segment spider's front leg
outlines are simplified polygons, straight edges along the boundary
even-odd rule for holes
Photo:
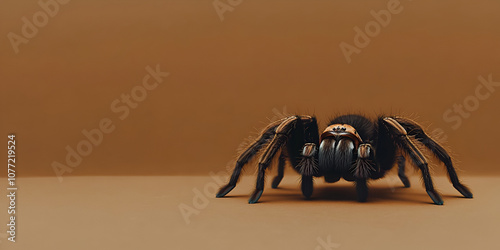
[[[288,149],[291,156],[293,167],[302,175],[301,186],[301,191],[306,199],[310,199],[313,192],[313,176],[319,176],[319,169],[318,164],[319,156],[318,152],[320,137],[317,123],[315,118],[311,118],[311,119],[304,121],[302,131],[297,131],[292,140],[290,141]],[[294,160],[292,159],[297,159],[300,161]]]
[[[358,202],[366,202],[368,195],[368,191],[367,180],[368,178],[377,174],[377,166],[375,162],[375,152],[371,144],[366,143],[364,144],[360,144],[357,151],[358,158],[356,159],[354,167],[354,176],[356,179],[356,189],[358,197]]]
[[[318,158],[317,160],[318,154],[317,145],[314,143],[306,143],[303,147],[301,154],[301,159],[299,163],[296,167],[301,174],[302,175],[301,188],[303,194],[308,200],[311,196],[313,191],[313,176],[318,176]]]

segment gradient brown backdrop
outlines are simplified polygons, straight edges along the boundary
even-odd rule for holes
[[[176,174],[191,175],[223,170],[228,162],[234,158],[238,145],[279,113],[316,114],[323,125],[335,113],[361,112],[373,115],[380,113],[397,113],[417,118],[431,129],[443,128],[461,169],[474,174],[500,173],[498,166],[499,116],[500,92],[492,93],[456,131],[442,118],[444,112],[475,93],[479,74],[500,82],[500,1],[401,1],[402,13],[392,16],[391,22],[348,64],[339,47],[340,42],[353,43],[355,26],[363,27],[373,19],[369,11],[387,9],[387,0],[369,1],[244,1],[220,20],[211,1],[73,1],[61,6],[59,12],[26,44],[20,44],[19,53],[15,53],[6,35],[10,32],[21,34],[22,16],[30,18],[41,9],[36,1],[5,0],[1,5],[0,77],[2,89],[2,133],[16,132],[18,139],[18,163],[23,176],[55,176],[51,166],[54,161],[65,162],[67,144],[74,148],[84,137],[81,130],[96,128],[103,117],[112,119],[116,127],[70,175],[153,175]],[[158,65],[170,74],[123,122],[109,109],[112,102],[141,82],[146,72],[144,67]]]

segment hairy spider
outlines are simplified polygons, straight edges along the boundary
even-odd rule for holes
[[[240,155],[228,184],[222,187],[217,194],[218,198],[223,197],[231,191],[236,185],[243,167],[258,153],[262,150],[262,155],[259,161],[259,166],[256,187],[249,200],[251,204],[256,203],[262,195],[264,188],[265,172],[274,157],[280,152],[278,167],[278,174],[272,182],[272,187],[277,188],[283,177],[285,164],[287,159],[296,171],[301,174],[301,189],[304,196],[310,198],[313,191],[313,177],[323,177],[327,183],[334,183],[342,179],[355,182],[358,200],[364,203],[367,199],[368,193],[367,180],[372,179],[379,179],[398,162],[399,168],[398,175],[406,188],[411,185],[405,173],[405,154],[421,171],[426,191],[435,204],[442,205],[443,201],[440,195],[434,188],[426,159],[416,144],[421,144],[428,148],[446,167],[450,180],[455,188],[466,198],[473,198],[472,194],[467,187],[460,183],[450,157],[444,148],[426,134],[420,125],[409,119],[395,116],[381,117],[375,120],[359,115],[345,115],[334,118],[320,136],[316,117],[304,116],[291,116],[269,124],[261,133],[259,137]]]

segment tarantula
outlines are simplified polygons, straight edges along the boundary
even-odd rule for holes
[[[259,167],[255,190],[248,200],[250,204],[257,203],[262,194],[264,189],[265,171],[279,151],[278,174],[273,180],[272,187],[277,188],[283,177],[287,159],[296,171],[301,174],[301,189],[304,196],[309,200],[313,191],[313,177],[324,177],[325,181],[329,183],[337,182],[341,178],[355,183],[358,201],[365,202],[368,196],[367,180],[372,179],[379,179],[398,162],[399,168],[398,175],[406,188],[411,185],[405,173],[405,156],[409,157],[412,163],[418,167],[421,171],[427,193],[435,204],[442,205],[443,201],[440,195],[434,188],[426,158],[415,144],[421,144],[428,148],[446,167],[450,180],[455,188],[466,198],[473,198],[472,194],[467,187],[460,183],[450,157],[446,150],[424,132],[421,126],[409,119],[395,116],[381,117],[375,120],[359,115],[345,115],[334,118],[320,136],[316,117],[304,115],[288,117],[269,124],[261,133],[259,137],[240,155],[228,184],[222,187],[217,194],[218,198],[226,196],[236,185],[242,169],[251,159],[265,147],[258,163]]]

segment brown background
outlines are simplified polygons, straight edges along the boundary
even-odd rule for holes
[[[36,1],[5,0],[0,9],[0,34],[4,34],[0,47],[0,66],[2,121],[0,129],[4,135],[14,131],[18,136],[18,159],[24,176],[55,176],[50,163],[55,161],[64,162],[66,145],[73,147],[83,138],[81,130],[96,128],[101,118],[111,118],[117,127],[70,175],[129,175],[202,174],[222,170],[235,155],[238,145],[279,113],[316,114],[324,127],[328,118],[337,113],[360,112],[369,114],[392,113],[415,117],[431,129],[442,128],[448,137],[447,145],[452,149],[461,169],[471,174],[500,173],[497,163],[499,134],[497,109],[500,102],[499,93],[493,93],[456,131],[442,117],[444,112],[474,93],[480,75],[492,74],[495,81],[500,81],[500,14],[500,1],[402,1],[403,12],[392,16],[391,22],[348,65],[338,46],[342,42],[353,43],[355,25],[362,27],[373,18],[369,11],[386,9],[387,1],[244,1],[231,12],[226,12],[222,23],[210,1],[72,1],[60,7],[59,13],[26,44],[21,44],[19,53],[15,54],[5,34],[12,32],[20,34],[23,16],[30,18],[40,9]],[[109,107],[111,102],[141,82],[147,66],[158,64],[171,75],[121,122]]]
[[[114,0],[74,0],[61,7],[58,14],[15,54],[7,38],[9,31],[20,35],[23,16],[31,18],[40,8],[35,0],[4,0],[0,5],[0,81],[2,88],[0,130],[4,136],[11,132],[17,133],[17,244],[7,242],[8,201],[5,195],[0,201],[1,218],[0,249],[48,249],[319,249],[319,241],[329,238],[342,249],[498,249],[498,227],[500,219],[498,151],[500,90],[494,93],[455,131],[442,117],[444,112],[475,93],[478,76],[491,76],[500,83],[500,1],[445,1],[402,0],[403,10],[348,64],[339,48],[340,42],[353,43],[355,25],[362,27],[373,18],[369,11],[386,9],[388,0],[367,1],[303,0],[245,0],[221,22],[210,0]],[[404,189],[396,174],[371,182],[368,203],[357,203],[355,188],[344,181],[332,185],[316,180],[312,200],[305,201],[300,191],[299,176],[287,173],[279,189],[267,188],[257,205],[247,205],[248,194],[254,189],[255,176],[244,176],[236,188],[224,199],[215,199],[215,191],[229,175],[222,170],[233,160],[242,141],[284,113],[317,114],[323,128],[331,115],[358,111],[366,114],[395,113],[416,118],[432,131],[440,127],[449,139],[447,143],[462,170],[461,179],[474,192],[474,199],[463,199],[443,175],[432,178],[445,202],[444,206],[433,205],[415,173],[411,177],[412,188]],[[56,181],[51,165],[54,161],[65,163],[67,145],[74,148],[84,137],[80,131],[97,128],[102,118],[111,118],[116,128],[61,182]],[[122,121],[110,109],[110,103],[139,84],[147,73],[145,67],[158,65],[171,75]],[[0,189],[6,192],[6,171],[0,169]],[[186,216],[183,206],[197,211]],[[222,175],[218,178],[207,176],[212,171]],[[5,162],[6,151],[2,151],[0,161]]]

